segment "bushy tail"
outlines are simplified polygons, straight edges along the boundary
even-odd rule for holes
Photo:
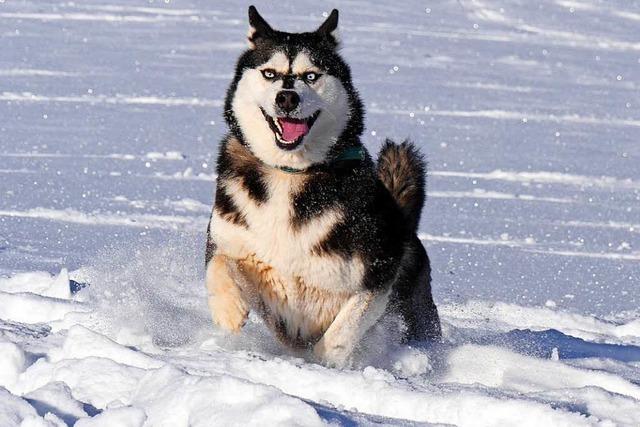
[[[398,145],[387,138],[380,152],[377,166],[378,176],[389,191],[401,209],[412,230],[417,230],[423,205],[425,200],[426,182],[426,164],[422,155],[412,142],[406,141]]]

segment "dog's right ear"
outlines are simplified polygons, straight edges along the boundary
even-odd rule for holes
[[[337,28],[338,26],[338,16],[339,14],[337,9],[333,9],[329,16],[323,23],[316,31],[316,33],[329,40],[335,45],[339,45],[339,40]]]
[[[254,49],[259,40],[268,38],[274,31],[271,27],[258,12],[256,8],[252,4],[248,10],[248,14],[250,27],[248,34],[248,40],[250,48]]]

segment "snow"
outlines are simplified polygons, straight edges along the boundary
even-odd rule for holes
[[[90,419],[80,419],[75,424],[76,427],[107,427],[111,426],[134,427],[142,427],[147,419],[145,413],[142,409],[126,407],[128,408],[121,408],[111,409],[101,413]]]
[[[8,388],[15,386],[21,373],[22,373],[26,366],[25,354],[19,346],[9,341],[4,341],[4,338],[0,343],[0,365],[3,366],[2,371],[0,371],[0,384],[2,384]]]
[[[244,5],[198,0],[158,1],[0,1],[0,79],[0,426],[18,426],[403,425],[501,426],[505,425],[640,426],[640,172],[639,33],[640,7],[635,1],[488,0],[382,3],[368,0],[340,3],[340,39],[368,111],[364,143],[375,153],[385,136],[417,141],[429,159],[429,195],[419,233],[432,258],[434,296],[442,315],[444,343],[391,343],[386,325],[377,325],[358,350],[351,368],[337,371],[310,362],[309,354],[282,348],[254,315],[240,336],[228,336],[211,326],[203,283],[204,231],[213,197],[216,145],[226,130],[222,116],[223,98],[238,54],[245,47],[246,13]],[[303,0],[290,4],[257,3],[259,10],[278,28],[307,30],[318,24],[330,7]]]
[[[4,388],[0,387],[0,424],[8,426],[26,425],[39,426],[47,426],[47,425],[43,418],[38,424],[37,420],[38,416],[34,408],[22,399],[7,392]]]

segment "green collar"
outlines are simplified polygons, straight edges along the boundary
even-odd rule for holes
[[[354,146],[344,149],[332,162],[339,162],[353,160],[358,160],[363,161],[366,157],[366,152],[363,146]],[[276,166],[276,168],[284,172],[288,173],[297,174],[306,172],[309,169],[299,169],[286,166]]]

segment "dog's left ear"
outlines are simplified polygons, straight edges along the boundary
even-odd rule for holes
[[[338,20],[339,14],[337,9],[333,9],[327,19],[320,26],[316,31],[316,33],[326,38],[330,39],[333,43],[337,45],[339,41],[337,29],[338,25]]]
[[[249,22],[250,26],[248,34],[248,40],[250,48],[253,49],[255,48],[260,39],[267,39],[274,31],[270,25],[266,21],[258,12],[255,6],[251,5],[248,10],[248,14]]]

